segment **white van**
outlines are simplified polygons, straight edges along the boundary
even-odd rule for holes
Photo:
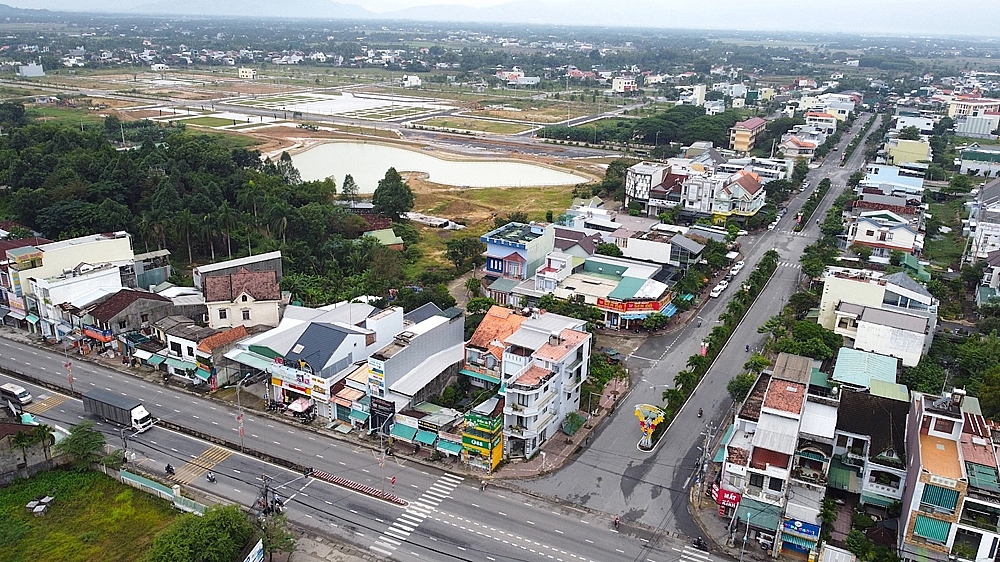
[[[0,385],[0,396],[3,400],[18,404],[25,405],[32,402],[32,396],[22,387],[12,383],[9,383]]]

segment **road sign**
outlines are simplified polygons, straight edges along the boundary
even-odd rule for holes
[[[244,429],[241,425],[239,428],[239,434],[240,438],[243,438],[244,436]]]
[[[72,373],[69,373],[68,376],[68,382],[72,387],[74,380]]]
[[[236,415],[236,421],[242,425],[243,421],[243,413],[240,413]]]
[[[69,361],[65,363],[64,366],[68,371],[71,371],[72,366],[72,362],[70,361]]]

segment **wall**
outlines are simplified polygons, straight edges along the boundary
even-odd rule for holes
[[[30,277],[41,279],[62,274],[63,270],[71,269],[82,263],[102,263],[133,260],[134,256],[131,244],[131,238],[127,235],[117,238],[103,238],[96,240],[90,240],[77,244],[68,244],[64,242],[56,242],[60,245],[55,249],[46,249],[43,254],[41,267],[20,271],[19,276],[22,290],[29,295],[31,290],[28,279]]]
[[[917,365],[923,352],[924,342],[924,335],[892,327],[859,321],[857,335],[854,345],[855,349],[874,352],[899,358],[903,366],[910,367]]]
[[[833,330],[836,323],[835,308],[841,300],[867,306],[880,307],[884,296],[884,287],[874,282],[864,282],[857,280],[831,276],[825,278],[819,311],[818,323],[827,329]]]
[[[242,325],[248,327],[261,325],[268,326],[277,326],[280,321],[279,301],[255,301],[250,296],[246,302],[237,301],[233,302],[224,301],[217,303],[207,303],[210,328],[221,329]],[[243,320],[243,310],[250,310],[250,320]],[[218,312],[223,309],[227,310],[226,319],[220,319]]]

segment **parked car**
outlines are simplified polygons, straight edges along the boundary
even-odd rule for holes
[[[619,363],[624,360],[624,356],[618,351],[612,348],[605,347],[601,347],[598,351],[605,354],[608,358],[610,363],[615,364]]]
[[[729,282],[725,280],[721,280],[710,292],[710,297],[715,298],[719,297],[725,289],[729,286]]]
[[[778,223],[778,221],[776,220],[768,225],[768,230],[774,230]]]
[[[739,230],[737,234],[739,235],[737,236],[744,236],[749,235],[749,231],[745,230]]]
[[[745,262],[741,260],[741,261],[736,262],[733,266],[730,271],[731,274],[734,275],[738,274],[744,267],[745,266]]]

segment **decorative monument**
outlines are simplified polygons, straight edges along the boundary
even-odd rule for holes
[[[653,449],[652,436],[657,425],[663,421],[663,413],[661,409],[655,406],[647,404],[640,404],[635,407],[635,414],[639,420],[642,437],[638,445],[641,450],[648,451]]]

